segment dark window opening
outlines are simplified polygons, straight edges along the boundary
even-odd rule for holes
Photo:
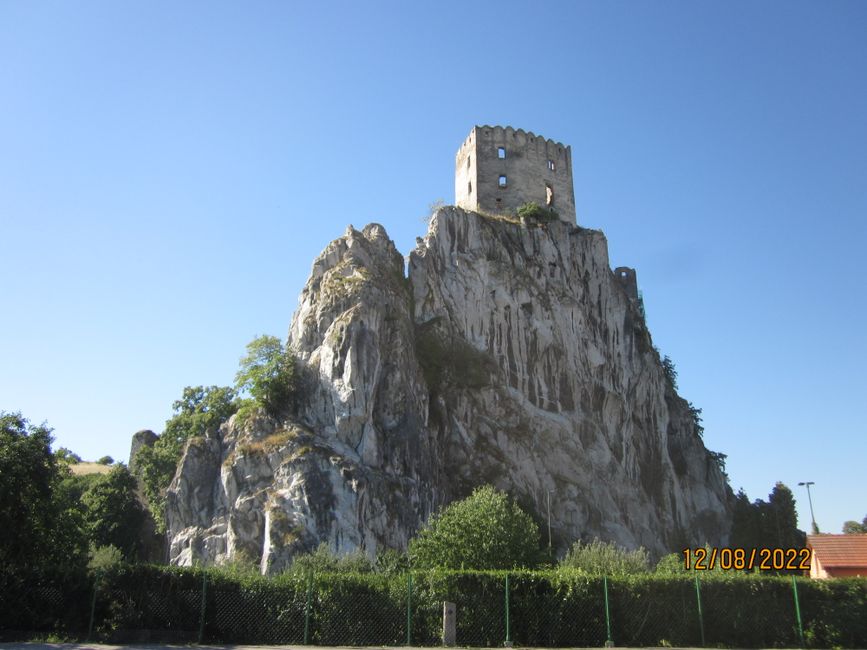
[[[468,156],[467,161],[467,167],[469,170],[471,163],[471,158],[472,157]]]
[[[506,157],[506,152],[504,147],[499,147],[497,148],[498,158],[501,159],[505,159]]]
[[[555,162],[554,160],[548,159],[547,164],[548,169],[551,171],[555,171]]]
[[[468,182],[468,194],[471,194],[472,192],[472,183],[470,182]]]
[[[507,177],[504,175],[500,175],[498,181],[498,183],[499,187],[503,188],[507,186]]]

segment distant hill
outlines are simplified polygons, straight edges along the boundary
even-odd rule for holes
[[[74,475],[103,474],[110,472],[113,466],[111,465],[106,465],[94,462],[82,462],[70,465],[70,469]]]

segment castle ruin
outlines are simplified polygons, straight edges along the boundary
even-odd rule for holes
[[[474,127],[456,154],[455,183],[455,204],[465,209],[500,214],[514,214],[521,205],[531,202],[555,210],[562,221],[575,225],[576,219],[571,159],[571,147],[520,129],[487,125]]]

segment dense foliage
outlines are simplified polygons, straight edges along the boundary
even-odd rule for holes
[[[867,516],[865,516],[861,523],[852,520],[844,522],[842,529],[843,534],[863,534],[867,533]]]
[[[545,208],[534,202],[529,202],[520,206],[516,212],[518,217],[525,221],[536,221],[543,222],[556,221],[559,217],[558,213],[552,208]]]
[[[295,360],[289,349],[276,337],[264,335],[256,338],[247,345],[247,354],[240,360],[240,368],[236,376],[236,390],[249,393],[257,406],[263,408],[268,414],[276,417],[287,412],[294,404],[296,386],[295,367]]]
[[[59,465],[51,449],[51,429],[44,425],[32,425],[19,413],[0,412],[0,566],[10,566],[23,570],[40,568],[60,559],[71,564],[82,561],[86,548],[78,532],[79,519],[75,511],[70,511],[57,493],[65,466]]]
[[[413,567],[420,568],[477,569],[500,569],[537,566],[540,562],[539,531],[533,519],[505,495],[489,486],[478,488],[466,499],[454,502],[431,517],[428,523],[410,543],[408,552]]]
[[[569,570],[496,572],[432,571],[387,575],[371,573],[293,573],[269,579],[254,575],[239,575],[216,569],[181,569],[174,567],[122,566],[108,569],[97,584],[95,602],[92,578],[83,574],[36,578],[25,583],[9,584],[0,570],[0,581],[8,587],[0,593],[0,636],[10,640],[9,629],[51,632],[77,640],[87,635],[93,601],[93,637],[116,642],[136,640],[141,630],[151,630],[151,639],[228,644],[300,644],[305,642],[323,645],[403,645],[409,636],[412,645],[439,645],[443,600],[457,605],[457,644],[501,647],[506,638],[505,600],[508,575],[509,640],[520,646],[601,647],[607,639],[606,608],[610,616],[611,639],[616,646],[641,647],[671,646],[746,647],[796,647],[800,645],[791,578],[697,575],[664,578],[652,574],[606,579]],[[867,581],[852,579],[818,581],[796,580],[806,647],[858,647],[867,646]],[[697,590],[702,600],[702,619],[698,613]]]
[[[630,551],[616,544],[595,539],[591,542],[584,544],[579,541],[574,544],[561,561],[560,566],[578,569],[588,574],[600,576],[618,576],[642,573],[648,572],[650,567],[649,556],[644,547]]]
[[[748,549],[766,547],[789,548],[804,548],[806,540],[804,533],[797,528],[797,516],[794,498],[790,489],[782,483],[777,482],[767,501],[757,500],[751,504],[744,491],[740,490],[736,496],[733,517],[731,540],[731,546]]]
[[[145,514],[136,495],[136,481],[124,465],[116,465],[108,474],[102,475],[83,493],[81,500],[83,509],[85,530],[91,547],[115,547],[126,560],[133,560],[139,557],[142,546]]]

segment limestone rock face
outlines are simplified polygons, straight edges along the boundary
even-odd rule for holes
[[[288,336],[300,364],[302,389],[295,414],[281,421],[260,417],[242,423],[234,416],[214,438],[190,442],[169,492],[167,515],[174,563],[222,563],[238,557],[259,562],[263,572],[281,571],[295,554],[325,542],[338,551],[402,548],[433,511],[487,482],[513,495],[526,509],[546,517],[549,492],[554,544],[563,550],[574,540],[598,537],[631,547],[644,546],[657,556],[685,544],[724,543],[730,526],[731,492],[721,471],[701,441],[687,403],[677,395],[665,375],[641,313],[610,271],[604,234],[562,222],[521,224],[448,207],[440,209],[409,259],[409,278],[404,277],[404,261],[380,225],[348,230],[316,259]]]

